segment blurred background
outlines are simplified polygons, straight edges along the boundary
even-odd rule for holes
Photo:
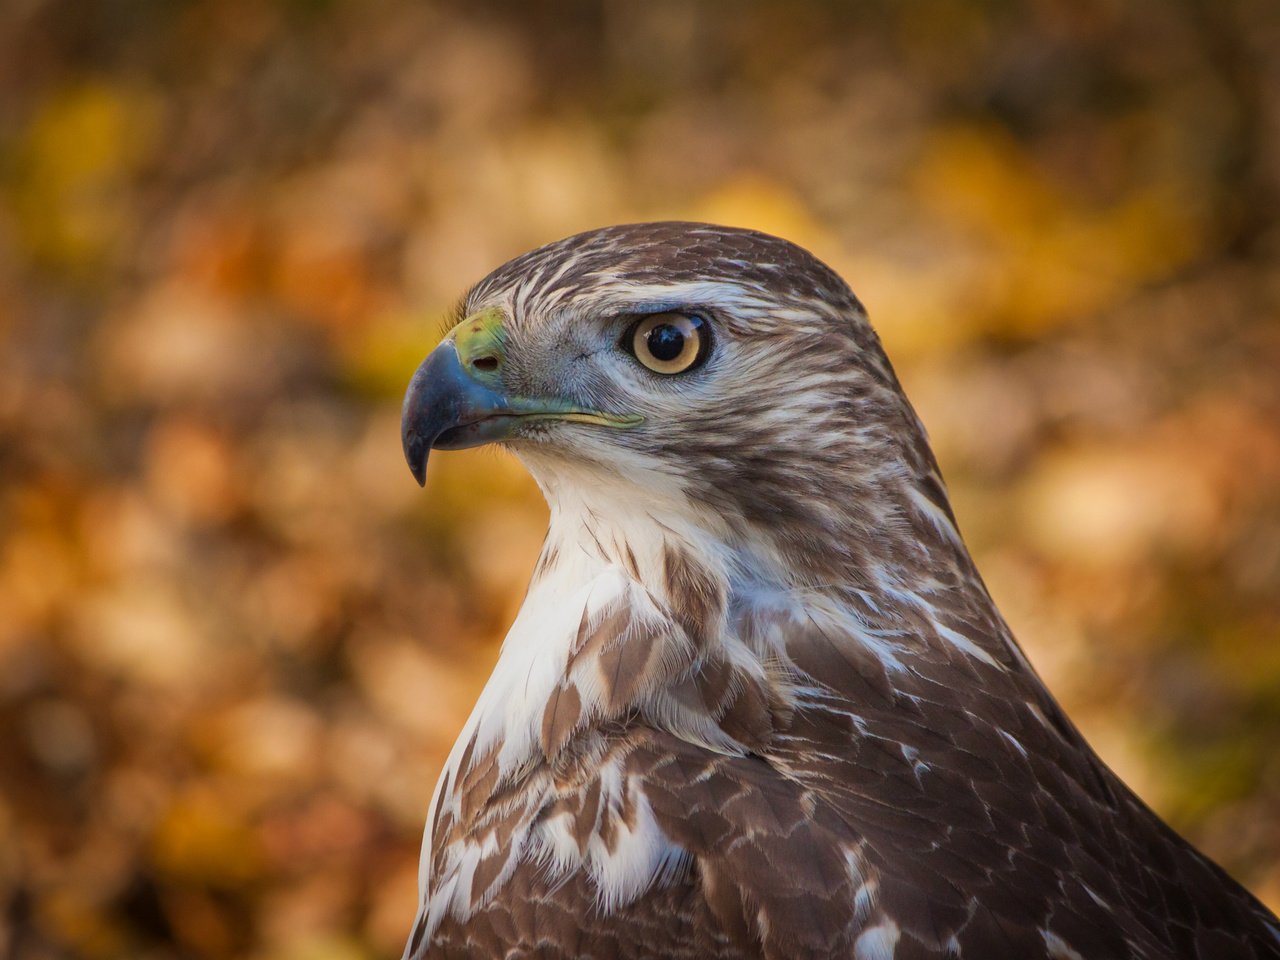
[[[435,0],[9,0],[0,6],[0,954],[13,957],[354,959],[398,956],[414,910],[419,837],[435,777],[519,603],[546,521],[538,494],[513,460],[487,450],[437,457],[424,494],[402,461],[397,423],[403,387],[465,287],[514,254],[572,232],[616,221],[684,217],[762,228],[805,244],[844,275],[867,305],[932,435],[978,564],[1037,667],[1105,758],[1162,814],[1277,909],[1280,905],[1280,9],[1274,0],[949,0],[917,3]]]

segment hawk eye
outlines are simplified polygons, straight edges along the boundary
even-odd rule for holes
[[[648,316],[635,325],[624,339],[624,344],[643,365],[654,372],[669,375],[689,371],[704,362],[709,351],[711,339],[708,325],[701,316],[671,312]]]

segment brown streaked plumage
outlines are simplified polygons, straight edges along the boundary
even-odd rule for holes
[[[436,789],[423,849],[422,902],[406,957],[758,958],[1140,960],[1280,957],[1280,923],[1240,886],[1170,830],[1099,761],[1039,681],[994,606],[961,539],[929,444],[857,299],[831,270],[791,243],[755,232],[686,222],[610,227],[550,244],[503,265],[469,292],[460,316],[478,318],[424,361],[405,402],[405,450],[420,473],[428,450],[498,438],[526,463],[549,500],[552,524],[526,600]],[[700,316],[713,337],[706,364],[669,376],[647,369],[627,349],[638,318],[666,312]]]

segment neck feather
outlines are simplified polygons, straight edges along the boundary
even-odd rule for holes
[[[603,480],[560,484],[541,481],[551,507],[550,529],[525,601],[506,638],[498,662],[445,767],[428,818],[422,873],[427,931],[449,910],[464,916],[497,887],[528,842],[563,870],[582,860],[607,903],[632,897],[680,853],[662,842],[643,847],[653,857],[587,856],[562,835],[534,829],[540,812],[574,792],[563,786],[622,769],[616,751],[620,732],[637,723],[718,753],[764,755],[824,714],[874,738],[879,720],[907,709],[952,712],[983,709],[953,677],[967,677],[996,706],[1016,693],[1052,717],[1057,711],[1036,681],[991,603],[938,496],[905,497],[901,514],[925,547],[920,554],[846,550],[848,564],[860,556],[876,559],[821,575],[789,564],[788,548],[734,523],[708,529],[706,513],[683,498],[639,496],[637,486]],[[612,802],[624,805],[625,783],[609,780]]]

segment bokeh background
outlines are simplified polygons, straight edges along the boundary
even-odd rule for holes
[[[518,604],[546,522],[539,496],[513,460],[485,450],[435,458],[425,494],[412,483],[397,439],[400,393],[458,295],[496,264],[543,241],[609,222],[682,216],[763,228],[804,243],[845,275],[867,305],[935,441],[968,541],[1032,659],[1102,754],[1154,807],[1274,906],[1280,907],[1280,9],[1274,0],[946,0],[942,2],[444,2],[440,0],[10,0],[0,5],[0,954],[16,957],[361,959],[398,955],[413,912],[419,835],[435,776]]]

